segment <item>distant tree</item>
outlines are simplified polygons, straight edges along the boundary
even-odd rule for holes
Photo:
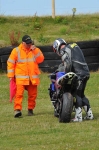
[[[72,10],[73,14],[73,18],[74,17],[76,12],[76,8],[73,8]]]

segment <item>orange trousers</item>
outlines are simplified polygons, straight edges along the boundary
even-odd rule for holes
[[[30,85],[17,85],[16,96],[15,94],[14,103],[14,110],[18,109],[21,110],[22,110],[22,103],[24,91],[26,89],[28,93],[28,108],[26,109],[34,109],[36,105],[37,91],[37,85],[32,85],[30,81]]]

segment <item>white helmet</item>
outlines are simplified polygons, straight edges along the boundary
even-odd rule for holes
[[[65,40],[60,38],[59,38],[55,40],[53,44],[53,51],[59,55],[60,57],[60,49],[61,45],[66,45],[67,44]]]

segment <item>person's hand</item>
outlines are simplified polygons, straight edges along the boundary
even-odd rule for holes
[[[10,79],[10,81],[15,79],[16,78],[12,77],[8,79]]]
[[[33,50],[37,47],[35,45],[31,45],[30,49]]]

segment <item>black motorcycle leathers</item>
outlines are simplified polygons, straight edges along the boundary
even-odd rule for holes
[[[85,97],[84,92],[86,85],[87,82],[90,76],[90,74],[88,66],[86,62],[82,51],[79,46],[75,43],[71,44],[66,45],[63,49],[60,50],[64,51],[63,57],[62,55],[61,57],[62,61],[65,67],[66,74],[68,72],[73,72],[77,74],[75,75],[77,75],[79,79],[78,83],[79,83],[77,90],[76,103],[75,107],[77,108],[78,107],[87,106],[87,111],[88,111],[90,107],[89,100]]]

